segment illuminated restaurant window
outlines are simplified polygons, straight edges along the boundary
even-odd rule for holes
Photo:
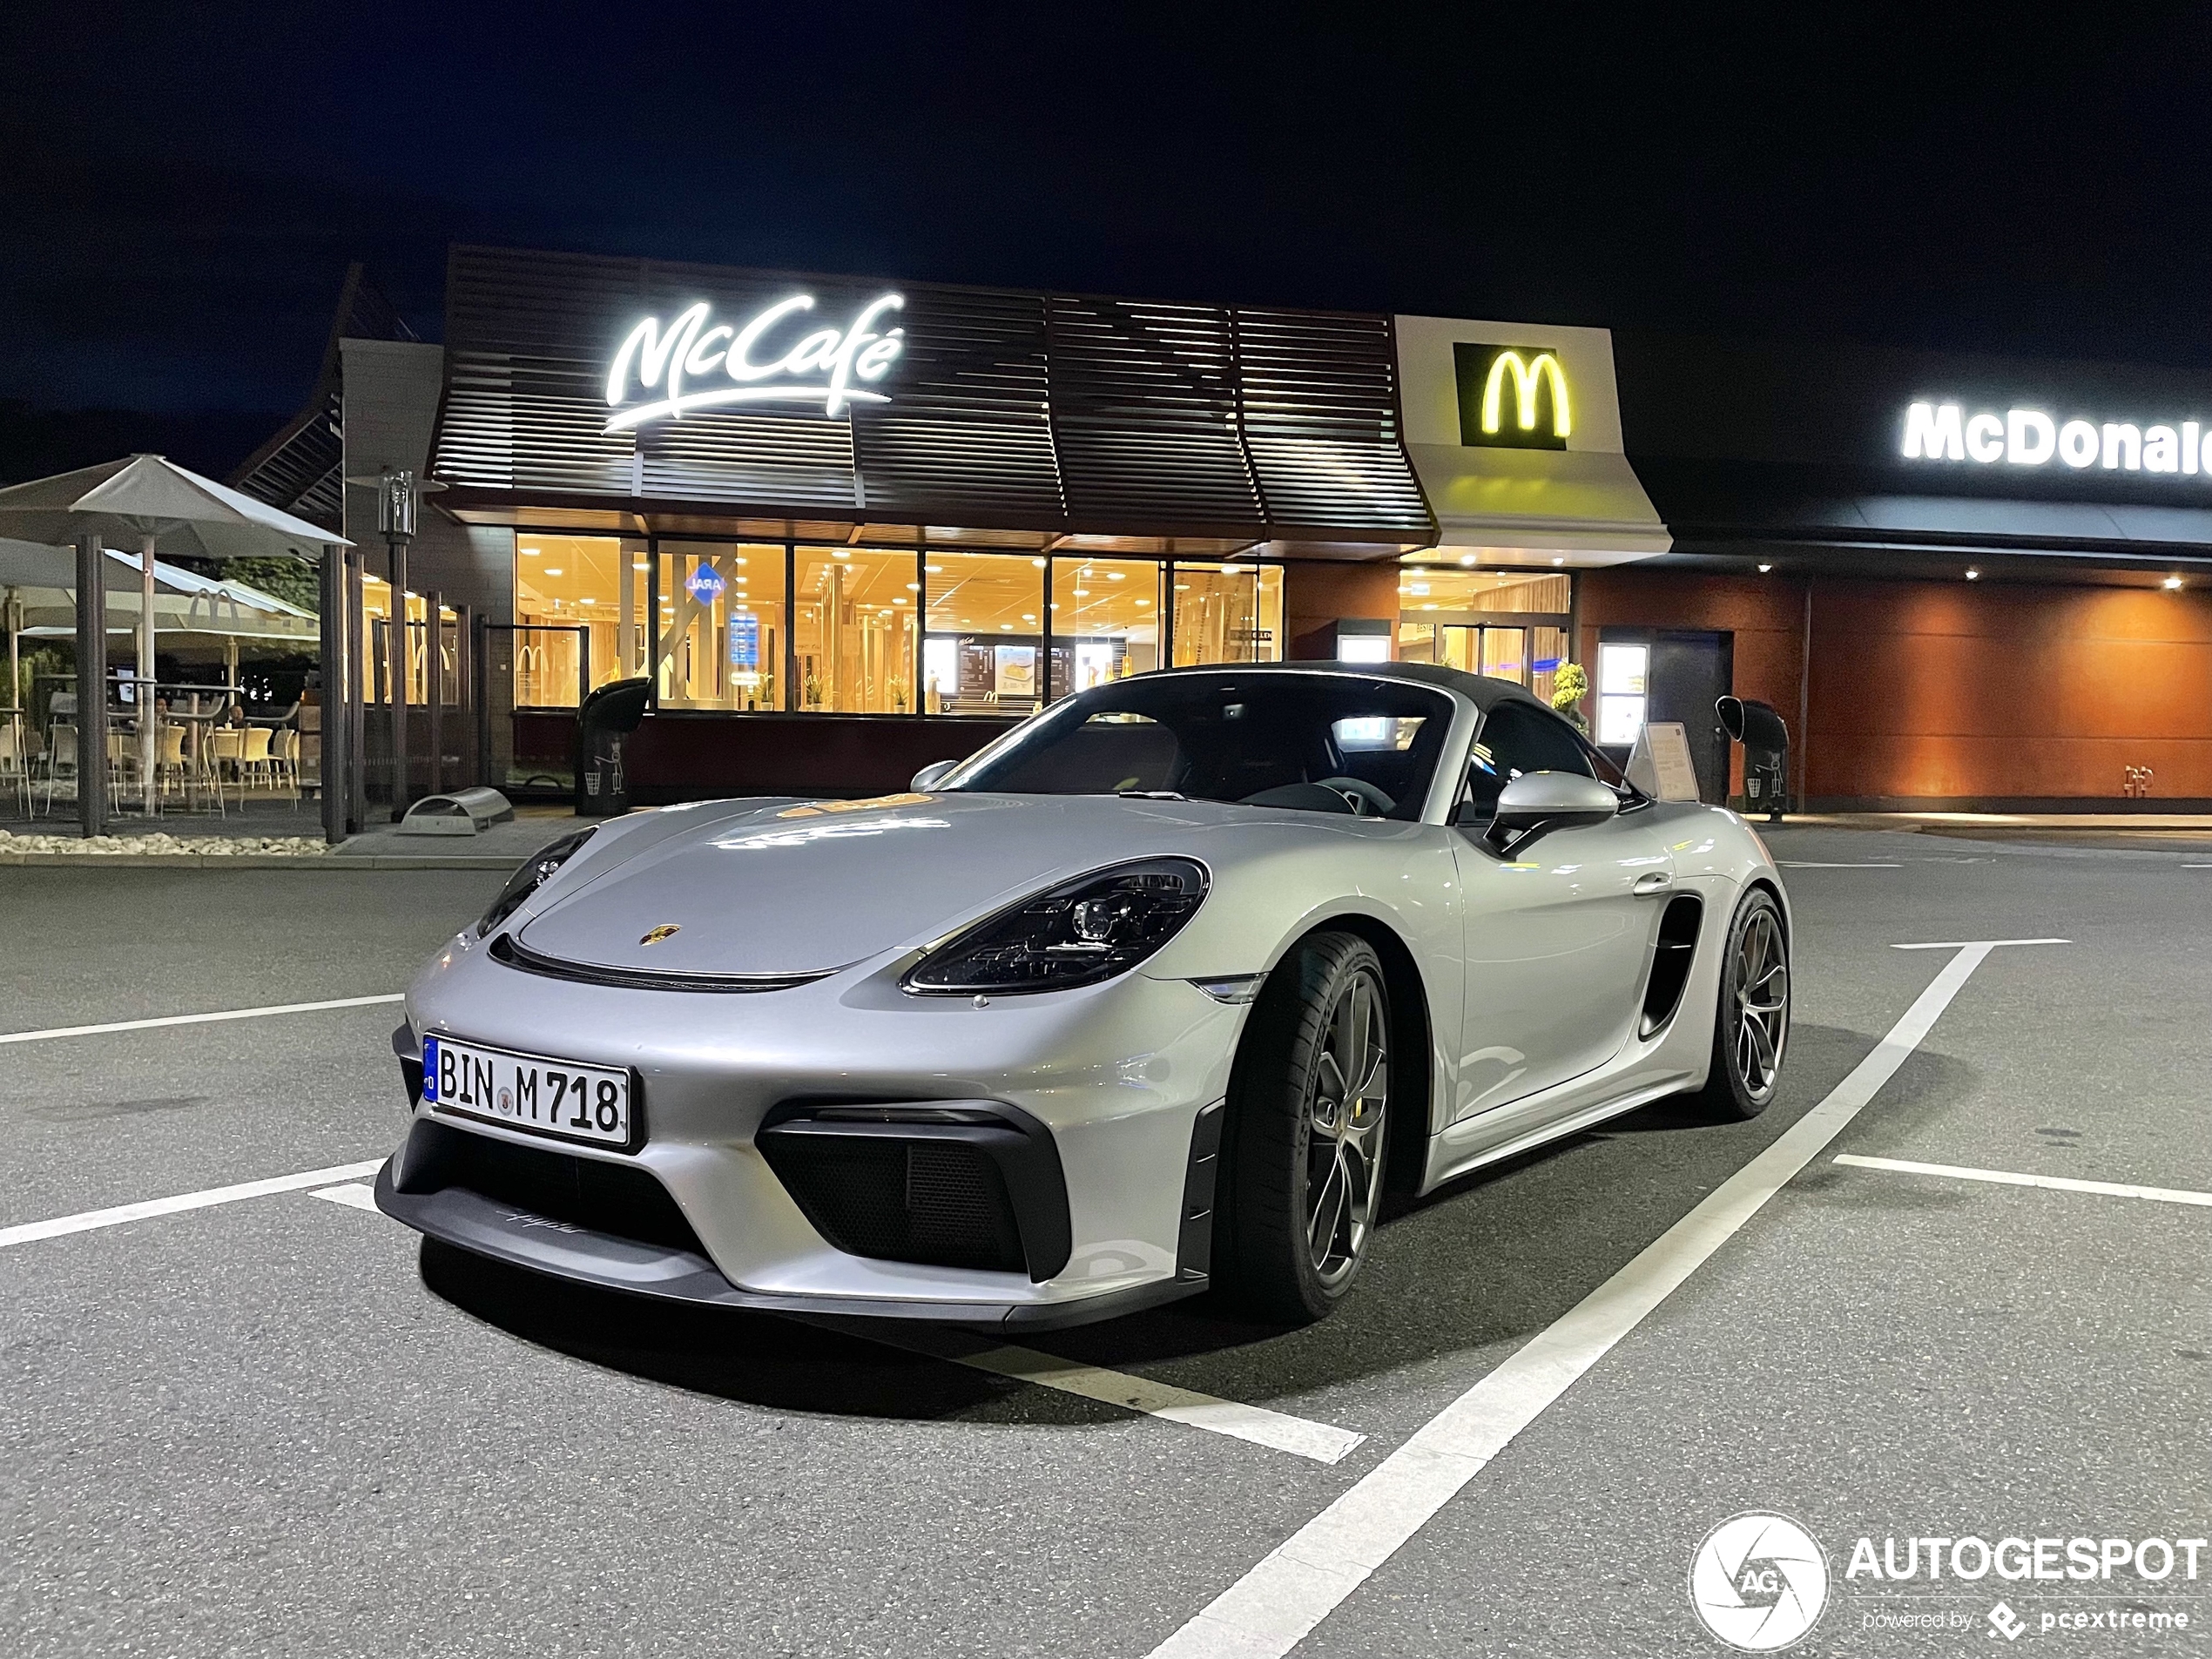
[[[1071,558],[1062,555],[1051,563],[1052,657],[1049,696],[1055,698],[1160,667],[1163,566],[1152,561]]]
[[[660,707],[739,711],[776,710],[784,691],[786,554],[782,545],[723,543],[664,540],[658,543],[658,613],[654,621],[653,678]]]
[[[921,577],[927,603],[921,712],[1024,717],[1038,709],[1045,611],[1044,557],[931,551],[927,553]]]
[[[919,587],[918,556],[912,551],[879,551],[845,548],[800,547],[796,553],[792,622],[800,709],[813,711],[851,713],[907,713],[914,711]]]
[[[576,705],[580,688],[590,689],[642,672],[645,543],[614,538],[553,536],[524,531],[517,534],[515,566],[514,698],[517,706],[562,707]],[[630,627],[624,628],[625,596]],[[582,677],[588,665],[589,688]]]
[[[1572,604],[1572,579],[1562,574],[1474,570],[1460,566],[1406,566],[1400,570],[1398,655],[1400,661],[1430,662],[1512,681],[1548,699],[1555,671],[1568,649],[1565,622]]]
[[[362,605],[366,624],[367,644],[361,667],[362,695],[372,705],[389,703],[387,686],[390,658],[388,631],[391,610],[389,582],[364,573],[362,586]],[[425,705],[428,700],[428,659],[425,597],[411,591],[407,597],[408,638],[408,700],[410,705]]]
[[[1283,654],[1283,573],[1280,567],[1245,563],[1202,564],[1177,563],[1172,569],[1172,596],[1174,604],[1173,662],[1175,665],[1280,660]]]

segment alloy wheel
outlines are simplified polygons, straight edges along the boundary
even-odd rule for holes
[[[1731,970],[1731,987],[1737,1015],[1733,1049],[1738,1076],[1754,1099],[1763,1103],[1775,1089],[1787,1036],[1790,988],[1787,958],[1778,920],[1770,908],[1756,910],[1743,932]]]
[[[1308,1112],[1309,1130],[1305,1200],[1307,1244],[1316,1276],[1325,1288],[1341,1282],[1355,1267],[1373,1223],[1380,1184],[1378,1165],[1389,1083],[1386,1022],[1379,982],[1364,968],[1349,976],[1339,990],[1328,1017]]]

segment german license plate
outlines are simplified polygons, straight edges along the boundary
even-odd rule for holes
[[[423,1099],[441,1111],[482,1118],[513,1129],[559,1138],[628,1148],[632,1143],[632,1106],[629,1071],[554,1058],[529,1055],[433,1036],[424,1038]]]

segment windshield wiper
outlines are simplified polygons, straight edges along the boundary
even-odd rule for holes
[[[1124,799],[1183,802],[1190,799],[1185,794],[1171,790],[1119,790],[1115,792],[1119,798]]]

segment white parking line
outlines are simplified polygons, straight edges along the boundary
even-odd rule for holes
[[[384,1162],[379,1159],[259,1180],[67,1216],[0,1229],[0,1248],[99,1229],[372,1175]]]
[[[1361,1433],[1013,1345],[995,1345],[957,1331],[837,1318],[799,1316],[815,1325],[847,1335],[1228,1436],[1325,1464],[1335,1464],[1367,1438]]]
[[[1891,948],[1904,950],[1978,950],[1985,953],[1990,949],[2006,947],[2068,945],[2072,941],[2060,938],[2024,938],[1996,941],[1922,942],[1893,944]]]
[[[374,1202],[373,1187],[362,1182],[318,1189],[312,1191],[310,1196],[379,1215],[382,1213]]]
[[[1410,1538],[1513,1440],[1662,1301],[1839,1133],[1901,1067],[1992,949],[2008,941],[1966,941],[1871,1054],[1820,1103],[1602,1285],[1474,1386],[1316,1517],[1153,1650],[1150,1659],[1281,1659]]]
[[[1779,860],[1777,863],[1783,867],[1794,868],[1833,869],[1876,868],[1895,869],[1902,867],[1899,862],[1826,862],[1803,860]]]
[[[0,1046],[133,1030],[226,1022],[403,1001],[404,994],[387,994],[281,1005],[0,1034]]]
[[[2212,1192],[2053,1177],[1847,1154],[1836,1156],[1832,1163],[1928,1176],[2191,1205],[2212,1207]]]

